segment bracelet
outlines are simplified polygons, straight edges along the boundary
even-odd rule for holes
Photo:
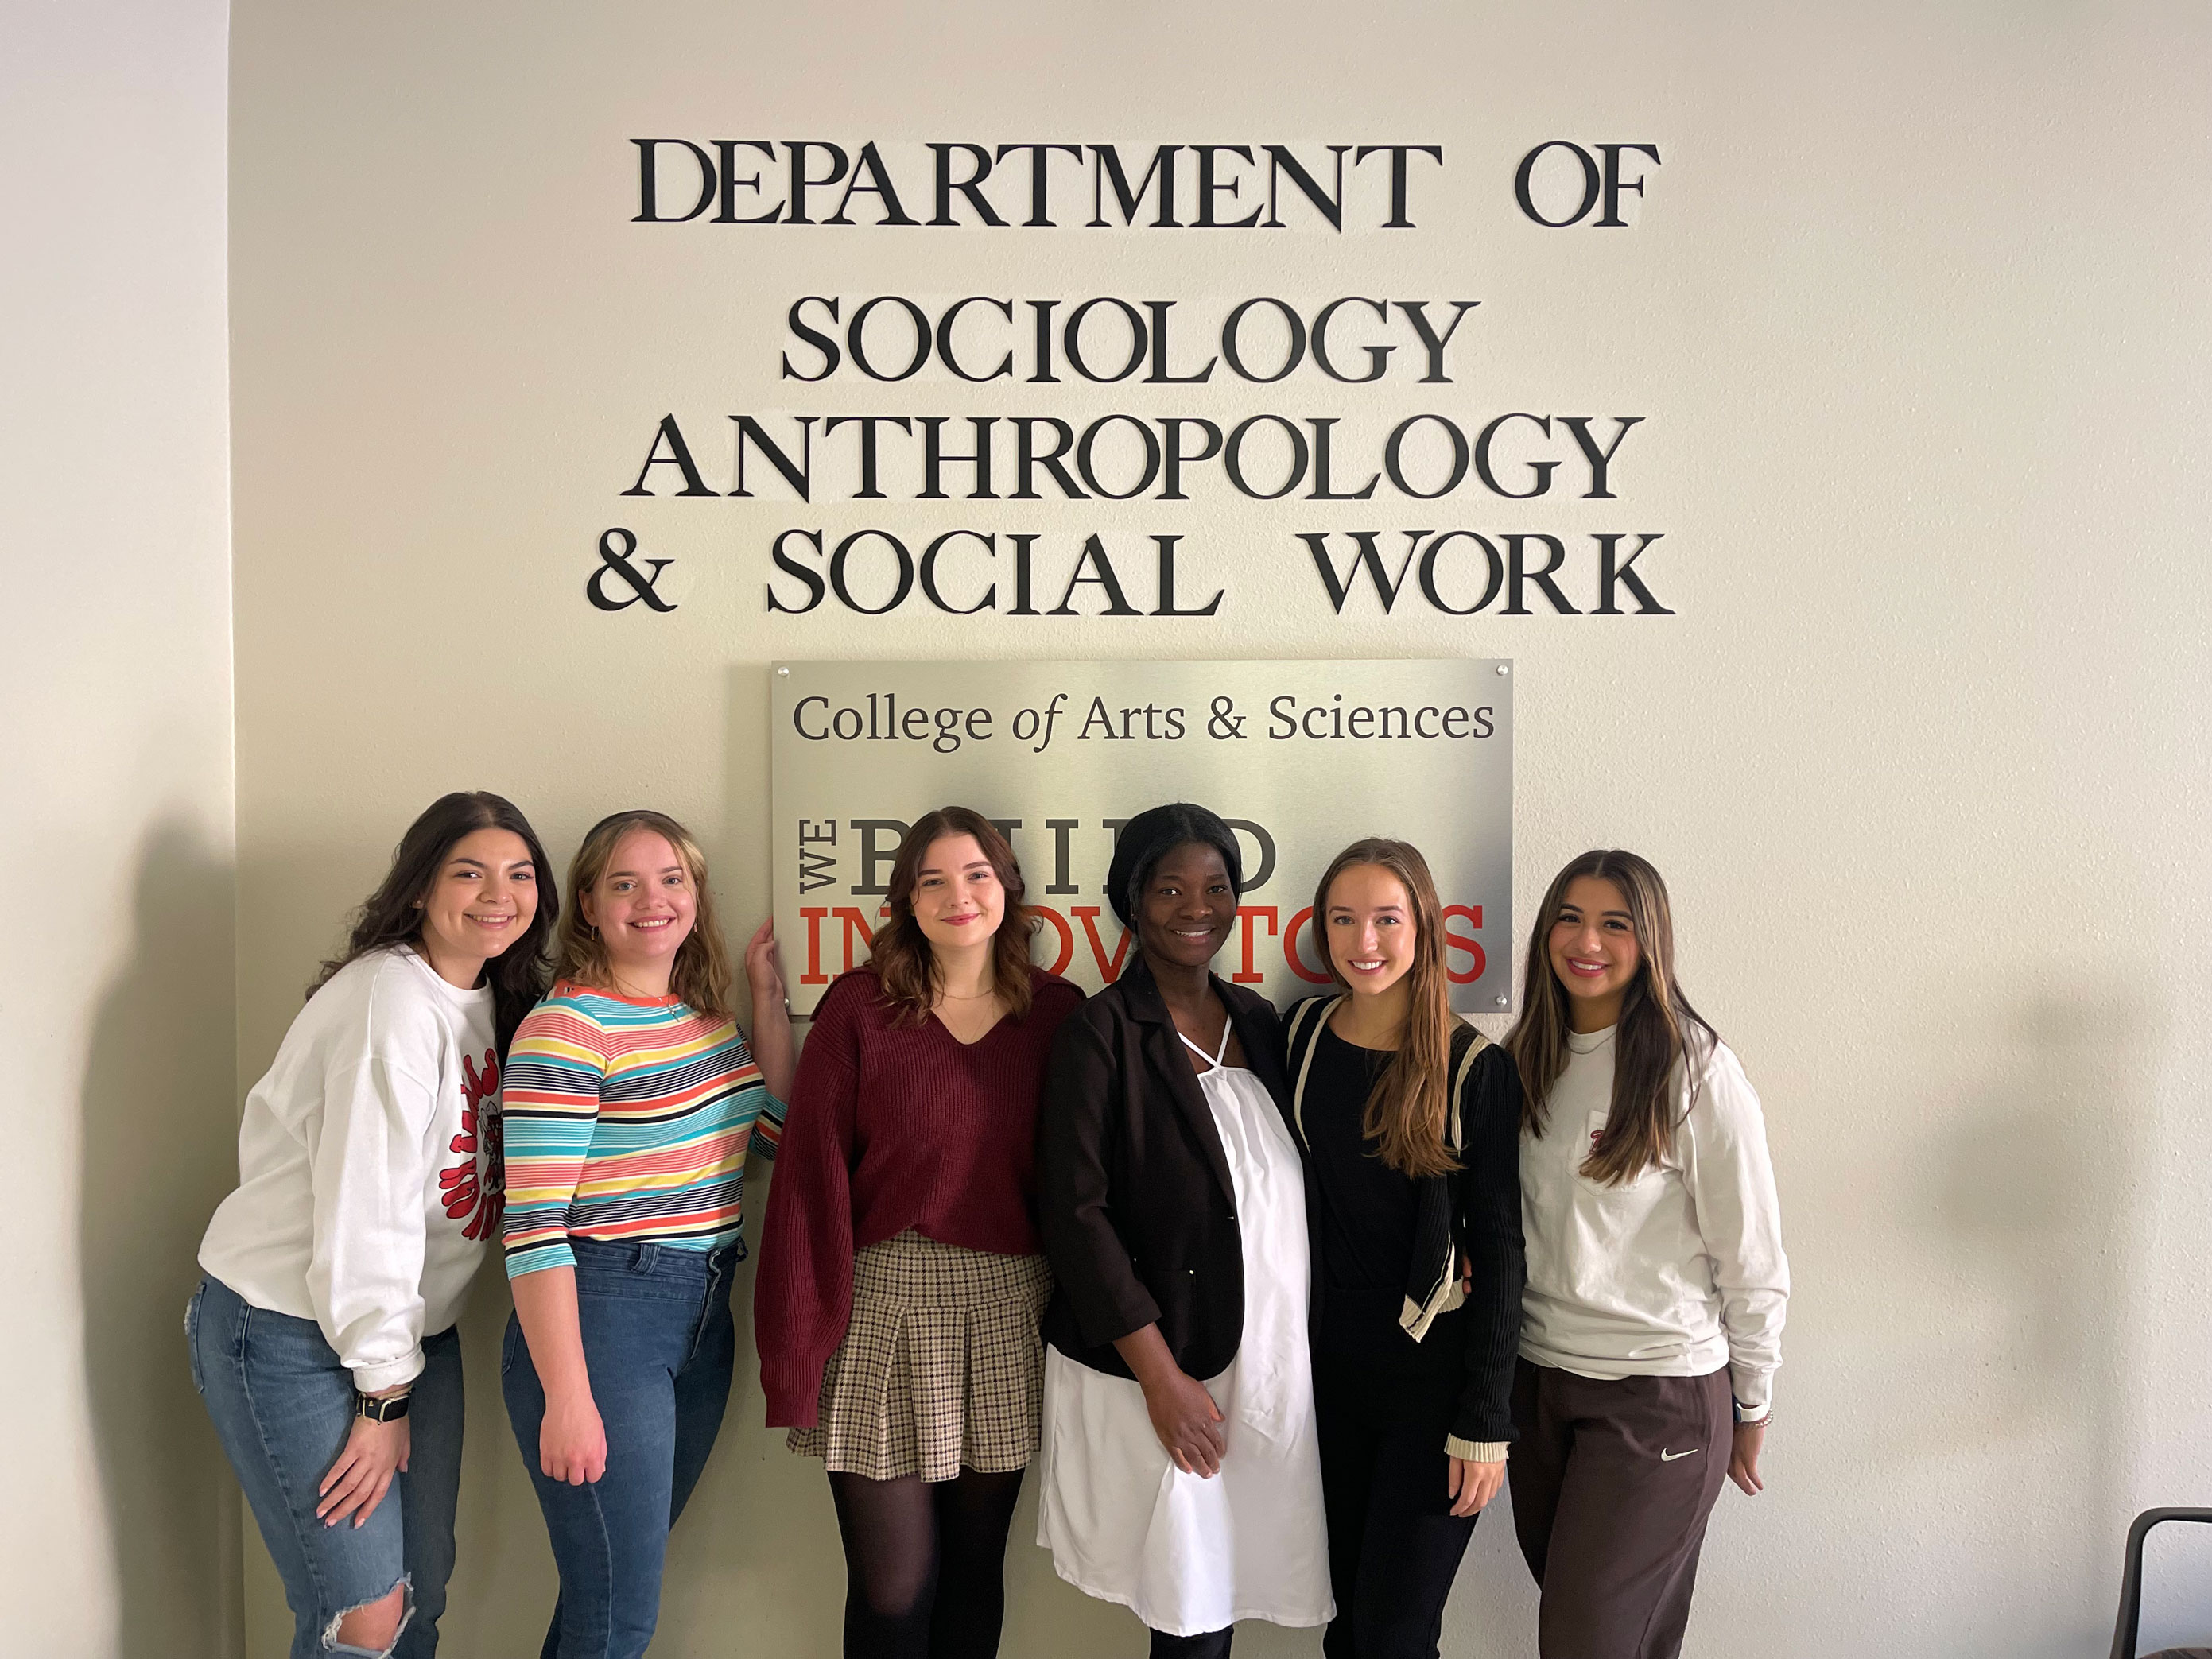
[[[1771,1408],[1766,1414],[1756,1419],[1738,1419],[1735,1427],[1749,1427],[1764,1429],[1772,1423],[1773,1414]]]

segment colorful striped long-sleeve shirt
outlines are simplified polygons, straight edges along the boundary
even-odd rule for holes
[[[514,1040],[502,1079],[507,1208],[502,1231],[508,1277],[574,1263],[570,1237],[706,1250],[732,1243],[740,1233],[744,1164],[750,1148],[773,1158],[786,1109],[771,1096],[734,1021],[702,1016],[677,999],[632,1000],[563,981],[525,1018]]]

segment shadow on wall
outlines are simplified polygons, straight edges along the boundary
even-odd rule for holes
[[[82,1086],[80,1227],[85,1370],[119,1606],[119,1653],[228,1653],[237,1625],[239,1495],[211,1428],[194,1397],[180,1320],[198,1273],[193,1259],[210,1213],[235,1182],[235,1052],[233,864],[180,818],[169,817],[150,831],[137,862],[132,939],[97,1009]]]
[[[2148,1105],[2136,1058],[2157,1048],[2155,1011],[2118,994],[2034,1000],[2015,1012],[2003,1050],[2019,1057],[2011,1069],[1972,1096],[1931,1170],[1936,1224],[1953,1268],[1953,1337],[1927,1370],[1937,1389],[1972,1401],[1979,1455],[2015,1462],[2032,1503],[1990,1522],[2004,1530],[2027,1573],[2064,1583],[2057,1604],[2082,1610],[2078,1628],[2044,1630],[2030,1641],[2002,1628],[2008,1591],[1987,1585],[1971,1631],[1960,1631],[1959,1650],[2022,1656],[2098,1651],[2107,1642],[2135,1445],[2129,1297],[2140,1265],[2134,1254]],[[1902,1449],[1917,1459],[1966,1448],[1918,1443],[1908,1430]]]

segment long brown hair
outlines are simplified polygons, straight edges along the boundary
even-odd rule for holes
[[[603,878],[622,839],[635,830],[662,836],[677,854],[696,895],[692,930],[678,949],[671,970],[670,992],[697,1013],[716,1020],[732,1018],[732,966],[715,915],[704,853],[691,835],[669,816],[650,810],[629,810],[605,817],[586,833],[571,863],[568,878],[574,907],[562,920],[555,949],[558,978],[602,989],[613,989],[611,964],[602,933],[584,918],[582,899]]]
[[[484,979],[492,992],[496,1049],[502,1060],[520,1021],[543,995],[548,981],[546,939],[561,916],[557,884],[540,841],[524,815],[508,800],[490,792],[455,792],[440,797],[410,825],[396,848],[387,875],[353,915],[346,944],[336,957],[325,961],[307,994],[311,996],[342,969],[372,951],[404,944],[419,948],[423,921],[422,908],[455,845],[474,831],[493,828],[512,832],[524,842],[534,867],[538,897],[532,924],[513,945],[485,963]]]
[[[1451,1039],[1456,1019],[1450,1007],[1441,906],[1430,871],[1422,854],[1407,842],[1371,837],[1355,842],[1336,855],[1316,885],[1313,927],[1322,939],[1324,961],[1334,982],[1349,988],[1328,945],[1328,911],[1330,889],[1341,872],[1357,866],[1377,866],[1397,878],[1409,896],[1416,931],[1407,1021],[1398,1047],[1378,1076],[1364,1110],[1362,1128],[1387,1166],[1412,1178],[1446,1174],[1461,1167],[1444,1139],[1449,1106]]]
[[[945,837],[972,836],[995,873],[1005,894],[1005,911],[994,937],[992,961],[993,987],[1013,1018],[1025,1018],[1031,1003],[1030,944],[1039,920],[1024,903],[1025,886],[1012,846],[987,817],[966,806],[945,805],[925,815],[905,833],[894,862],[886,902],[890,915],[870,939],[870,962],[887,1000],[897,1009],[894,1024],[919,1025],[928,1018],[942,979],[934,954],[913,912],[913,896],[923,859],[934,842]]]
[[[1583,1175],[1604,1185],[1621,1185],[1671,1155],[1680,1121],[1671,1083],[1676,1064],[1686,1061],[1691,1103],[1700,1086],[1705,1060],[1719,1040],[1712,1027],[1690,1005],[1675,978],[1671,908],[1664,882],[1652,864],[1631,852],[1601,848],[1579,854],[1561,870],[1547,890],[1532,928],[1524,977],[1522,1012],[1503,1044],[1516,1060],[1523,1089],[1523,1127],[1534,1137],[1545,1133],[1549,1093],[1568,1063],[1570,1022],[1567,995],[1551,965],[1548,941],[1574,881],[1588,876],[1612,883],[1624,896],[1639,956],[1638,971],[1626,990],[1615,1033],[1612,1097],[1606,1127],[1580,1166]]]

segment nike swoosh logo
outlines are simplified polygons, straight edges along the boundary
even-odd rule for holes
[[[1660,1455],[1662,1462],[1670,1462],[1695,1454],[1698,1449],[1692,1449],[1680,1452],[1669,1452],[1662,1450]]]

